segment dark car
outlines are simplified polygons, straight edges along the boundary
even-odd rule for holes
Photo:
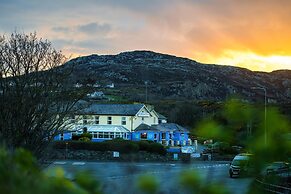
[[[287,173],[290,171],[290,164],[286,162],[273,162],[273,163],[266,167],[265,172],[266,175],[274,174],[278,174]]]
[[[255,170],[254,168],[253,161],[253,155],[248,153],[244,153],[236,155],[231,163],[229,170],[229,175],[232,179],[235,176],[240,176],[253,175]]]

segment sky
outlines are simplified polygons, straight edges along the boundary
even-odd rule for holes
[[[53,47],[63,51],[67,56],[73,57],[95,54],[117,54],[124,51],[141,50],[149,50],[189,58],[204,63],[228,65],[243,67],[257,71],[271,71],[279,69],[291,69],[291,0],[9,0],[8,0],[0,0],[0,34],[9,35],[14,31],[27,33],[36,32],[38,36],[52,42]]]

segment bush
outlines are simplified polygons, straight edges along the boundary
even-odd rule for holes
[[[91,140],[87,137],[83,137],[79,138],[79,141],[89,142]]]
[[[88,138],[90,141],[92,139],[92,135],[89,133],[84,133],[79,135],[73,134],[72,136],[72,140],[80,140],[82,138]]]
[[[152,153],[157,153],[161,155],[165,155],[166,154],[166,150],[163,145],[162,145],[158,143],[152,142],[154,141],[140,141],[136,143],[139,145],[140,149],[140,151],[146,151]]]
[[[80,141],[55,141],[53,144],[53,148],[58,149],[65,149],[67,148],[71,150],[84,150],[105,151],[118,151],[122,153],[135,153],[139,151],[146,151],[152,153],[156,153],[161,155],[165,155],[166,154],[166,150],[161,144],[152,142],[145,141],[141,141],[137,142],[127,140],[119,139],[113,139],[115,140],[110,140],[102,142]]]
[[[4,148],[0,148],[0,183],[1,193],[10,194],[31,194],[35,193],[52,194],[101,194],[101,185],[96,179],[92,177],[89,173],[83,174],[78,173],[72,178],[76,181],[72,182],[65,177],[65,173],[61,168],[50,169],[45,172],[40,169],[35,159],[30,152],[23,149],[17,149],[13,152],[7,152]]]

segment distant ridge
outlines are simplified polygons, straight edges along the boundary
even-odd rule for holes
[[[238,95],[247,100],[262,99],[263,94],[263,90],[252,90],[252,86],[266,87],[268,99],[273,102],[289,101],[291,98],[291,70],[277,70],[270,73],[253,71],[243,68],[231,66],[209,64],[205,64],[186,58],[178,57],[171,55],[158,53],[151,51],[144,51],[139,50],[135,51],[128,51],[115,55],[92,55],[75,58],[66,63],[62,68],[69,68],[75,66],[69,79],[70,83],[74,84],[78,82],[86,84],[87,82],[104,84],[113,82],[120,91],[120,95],[131,100],[143,100],[145,94],[144,90],[146,82],[149,92],[149,97],[156,100],[163,99],[175,99],[210,100],[219,101],[224,100],[233,95]]]

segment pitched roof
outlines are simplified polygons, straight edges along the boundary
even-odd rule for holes
[[[129,130],[122,126],[116,125],[87,125],[81,128],[82,131],[82,128],[87,127],[88,132],[129,132]]]
[[[158,119],[166,119],[164,120],[168,119],[163,115],[157,112],[156,112],[158,116]]]
[[[148,124],[141,123],[143,124],[140,124],[137,128],[136,127],[134,131],[154,131],[158,132],[158,129],[156,127],[147,125]]]
[[[78,112],[78,113],[82,114],[86,114],[105,115],[116,115],[133,116],[137,114],[142,107],[144,107],[144,105],[142,104],[92,104],[87,107],[79,111]]]
[[[175,123],[160,123],[162,124],[154,125],[154,127],[155,127],[160,131],[172,131],[175,132],[173,131],[188,133],[190,132],[185,128]]]

